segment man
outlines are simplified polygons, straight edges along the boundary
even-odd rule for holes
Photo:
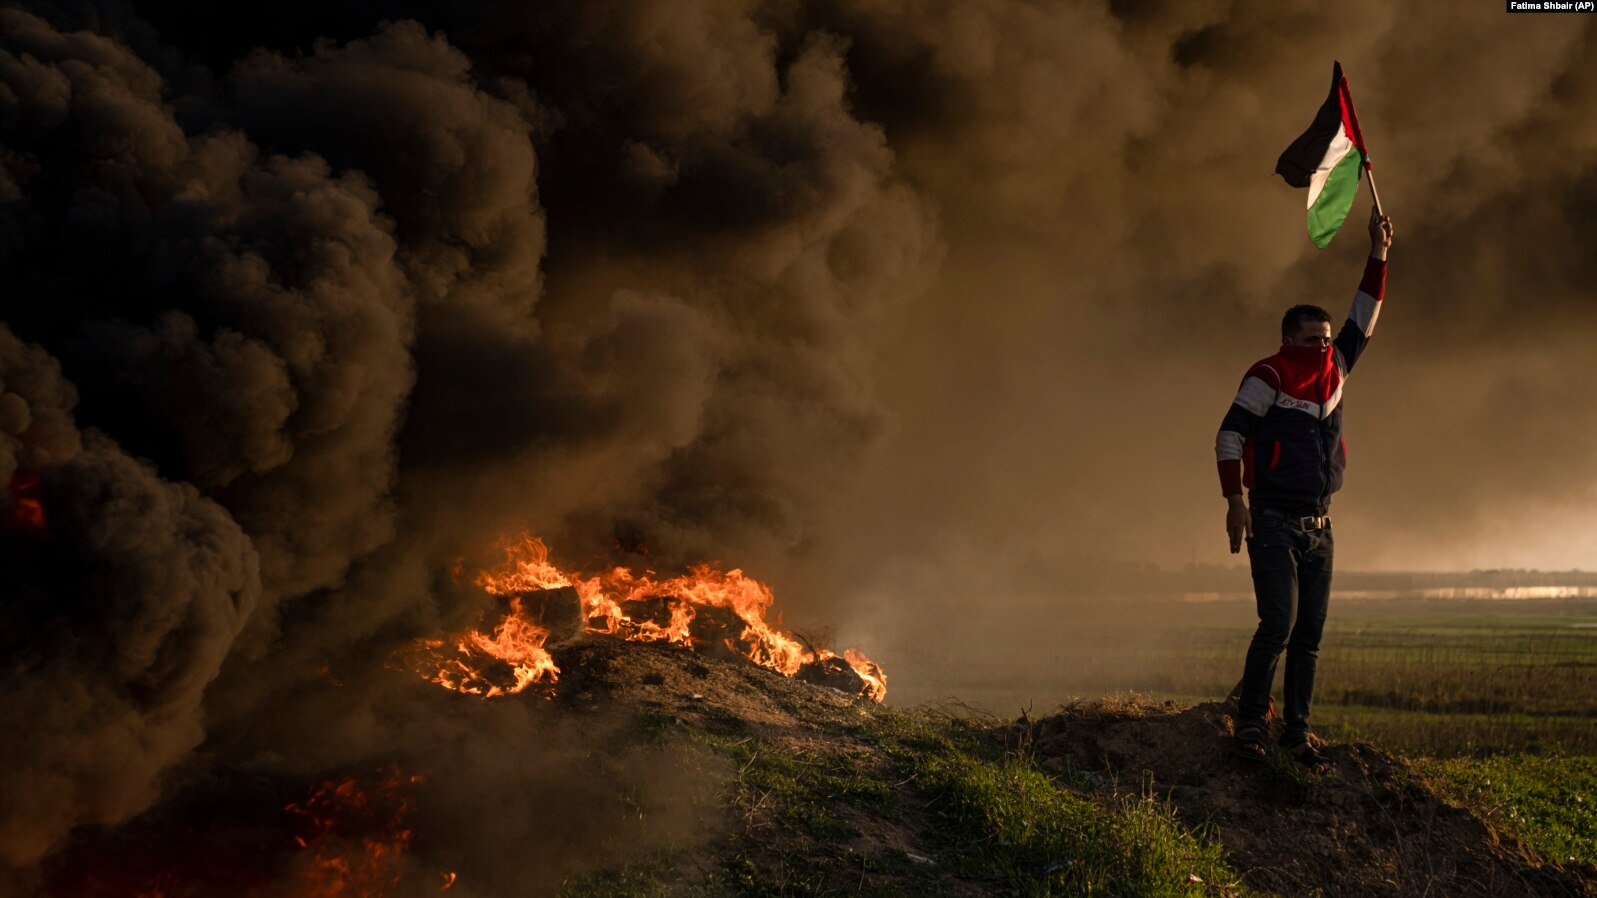
[[[1251,366],[1217,434],[1216,453],[1222,492],[1228,503],[1226,526],[1233,555],[1246,537],[1260,623],[1246,655],[1234,748],[1243,759],[1265,760],[1265,721],[1278,658],[1286,648],[1282,745],[1296,761],[1313,768],[1326,760],[1308,741],[1308,723],[1318,650],[1327,610],[1332,575],[1333,535],[1327,513],[1331,495],[1341,487],[1347,452],[1341,432],[1343,385],[1372,335],[1384,291],[1387,254],[1393,239],[1392,222],[1372,208],[1370,218],[1371,254],[1347,319],[1333,341],[1330,314],[1318,306],[1300,305],[1289,308],[1282,321],[1282,346],[1278,353]],[[1243,488],[1250,490],[1250,504],[1244,504]]]

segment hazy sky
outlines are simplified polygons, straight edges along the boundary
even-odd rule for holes
[[[1276,153],[1303,128],[1323,94],[1333,56],[1344,62],[1398,238],[1391,257],[1387,299],[1373,344],[1347,390],[1348,482],[1333,502],[1340,566],[1357,568],[1592,567],[1597,561],[1597,401],[1589,390],[1597,312],[1591,290],[1597,190],[1597,97],[1583,75],[1594,59],[1593,31],[1585,18],[1513,18],[1487,6],[1357,6],[1182,4],[1119,19],[1096,7],[969,4],[966,13],[893,36],[930,47],[929,104],[940,107],[893,141],[902,169],[936,199],[949,252],[931,295],[901,319],[881,368],[884,400],[899,422],[879,478],[860,504],[884,530],[907,504],[937,520],[938,533],[1049,553],[1178,563],[1228,561],[1210,439],[1246,365],[1275,351],[1280,313],[1293,302],[1317,302],[1344,316],[1368,249],[1363,198],[1331,248],[1317,252],[1304,237],[1302,195],[1270,175]]]

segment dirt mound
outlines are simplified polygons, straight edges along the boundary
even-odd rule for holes
[[[1232,757],[1233,708],[1218,702],[1184,708],[1135,698],[1069,705],[1042,720],[1023,720],[997,731],[1016,750],[1034,752],[1041,766],[1105,791],[1138,791],[1167,797],[1188,825],[1212,825],[1248,885],[1284,895],[1413,896],[1597,896],[1597,869],[1554,867],[1470,814],[1438,799],[1408,763],[1367,744],[1319,746],[1333,763],[1321,772],[1308,772],[1276,748],[1264,765]]]
[[[767,732],[799,727],[817,718],[843,715],[849,718],[867,718],[874,704],[851,693],[808,683],[744,661],[704,656],[670,645],[627,642],[607,637],[590,635],[553,651],[562,671],[559,683],[544,689],[557,706],[578,710],[589,707],[646,714],[664,712],[683,724],[712,732]]]
[[[476,770],[485,755],[448,743],[423,778],[412,758],[376,758],[377,769],[306,771],[264,765],[198,778],[133,822],[81,833],[48,871],[38,893],[56,898],[161,894],[182,898],[290,894],[436,895],[442,881],[468,896],[696,894],[738,896],[846,894],[966,896],[1096,894],[1238,895],[1237,876],[1256,893],[1286,896],[1597,896],[1597,870],[1557,868],[1435,797],[1405,763],[1366,745],[1329,746],[1333,768],[1310,775],[1280,756],[1257,768],[1229,757],[1230,713],[1221,704],[1185,708],[1136,700],[1073,705],[1041,720],[1006,725],[956,709],[894,709],[844,690],[805,682],[741,661],[587,634],[553,647],[560,679],[492,700],[459,694],[407,675],[395,688],[439,717],[481,719],[486,734],[511,734],[482,748],[518,747],[513,765]],[[499,842],[450,841],[460,822],[435,815],[434,790],[474,789],[485,776],[493,789],[516,788],[549,810],[538,840],[507,853]],[[1227,858],[1187,831],[1212,825]],[[1161,803],[1124,800],[1150,794],[1169,801],[1179,821]],[[533,775],[505,780],[524,765]]]
[[[1320,773],[1304,770],[1276,748],[1265,765],[1251,765],[1231,756],[1232,708],[1218,702],[1191,707],[1133,698],[1070,705],[1047,717],[992,729],[1010,751],[1029,755],[1067,787],[1106,798],[1115,793],[1152,794],[1168,799],[1187,826],[1212,826],[1234,867],[1255,890],[1287,896],[1597,896],[1597,871],[1588,866],[1558,868],[1472,815],[1439,799],[1409,763],[1366,744],[1320,746],[1334,763]],[[568,648],[560,662],[568,672],[556,703],[632,706],[657,711],[695,729],[758,738],[772,750],[815,759],[856,755],[867,760],[877,748],[860,736],[892,713],[837,690],[818,687],[748,665],[702,659],[674,650],[590,640]],[[935,855],[931,821],[917,811],[895,814],[891,823],[845,808],[860,833],[876,833],[913,855]],[[986,894],[985,887],[960,882],[961,893]],[[765,828],[757,841],[776,836]],[[905,798],[904,810],[921,804]]]

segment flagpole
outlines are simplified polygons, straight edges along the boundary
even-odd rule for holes
[[[1350,89],[1344,74],[1336,84],[1336,89],[1340,90],[1344,104],[1344,113],[1350,120],[1354,142],[1359,152],[1364,155],[1364,168],[1369,177],[1369,184],[1378,215],[1384,216],[1373,173],[1373,167],[1365,150],[1365,144],[1353,105]],[[1334,73],[1341,73],[1340,62],[1335,62]]]
[[[1378,215],[1384,217],[1384,214],[1373,174],[1373,167],[1366,159],[1365,168],[1368,175],[1368,181],[1376,209]]]

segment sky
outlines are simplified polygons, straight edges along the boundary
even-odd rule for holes
[[[49,515],[48,540],[12,525],[0,559],[16,586],[1,649],[16,660],[6,711],[42,721],[6,777],[53,784],[0,824],[4,862],[28,870],[83,822],[118,822],[146,807],[198,746],[221,760],[290,745],[351,709],[315,701],[262,729],[260,714],[303,692],[328,657],[381,663],[397,642],[461,625],[482,605],[462,600],[447,572],[492,558],[501,535],[530,529],[571,565],[675,566],[714,559],[772,583],[788,623],[909,652],[900,631],[927,608],[1046,595],[1061,615],[1083,610],[1129,565],[1241,564],[1227,549],[1213,438],[1245,369],[1277,348],[1281,312],[1304,301],[1346,314],[1368,253],[1364,197],[1328,249],[1308,243],[1303,196],[1271,173],[1325,96],[1333,59],[1344,65],[1395,234],[1382,317],[1344,397],[1349,472],[1332,505],[1340,569],[1597,568],[1597,393],[1591,392],[1597,259],[1597,26],[1589,15],[1509,15],[1489,4],[813,0],[607,0],[519,5],[360,0],[283,3],[268,21],[174,4],[69,2],[0,8],[0,469],[11,517],[29,489]],[[337,743],[351,752],[401,736],[374,723]]]
[[[1331,247],[1318,252],[1304,239],[1301,195],[1270,176],[1275,155],[1308,122],[1335,56],[1346,66],[1387,209],[1398,229],[1379,329],[1346,394],[1347,482],[1333,502],[1341,565],[1359,569],[1590,568],[1597,552],[1590,438],[1597,416],[1584,384],[1596,309],[1591,305],[1592,91],[1577,82],[1593,51],[1585,20],[1505,17],[1496,9],[1378,5],[1335,10],[1286,5],[1252,19],[1257,7],[1183,7],[1181,20],[1060,10],[1033,20],[984,8],[980,23],[935,41],[955,83],[938,91],[956,139],[931,127],[899,143],[904,167],[938,196],[949,253],[939,285],[904,325],[882,378],[902,424],[888,466],[899,502],[866,500],[879,509],[933,497],[945,530],[992,534],[992,546],[1173,564],[1227,561],[1221,503],[1209,443],[1244,369],[1275,350],[1280,312],[1297,301],[1325,305],[1341,323],[1364,263],[1367,194]],[[990,36],[985,56],[972,35]]]

